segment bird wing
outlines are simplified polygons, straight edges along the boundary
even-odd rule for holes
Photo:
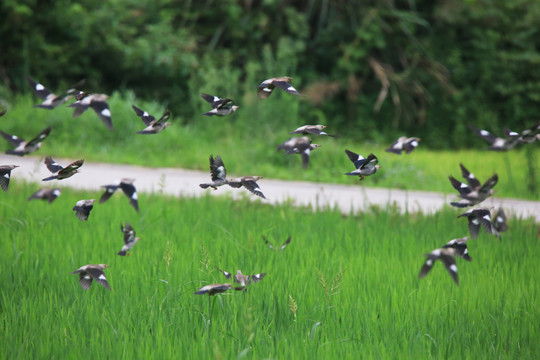
[[[306,169],[307,169],[309,162],[311,149],[309,144],[306,145],[308,146],[303,146],[303,145],[298,147],[298,151],[300,152],[302,159],[303,168]]]
[[[469,125],[469,128],[475,133],[483,139],[488,142],[492,144],[494,143],[497,138],[496,136],[485,130],[477,128],[471,125]]]
[[[134,207],[137,212],[139,212],[138,201],[138,197],[135,186],[134,185],[129,183],[121,182],[120,187],[125,195],[130,199],[130,205]]]
[[[51,128],[52,127],[48,127],[41,132],[34,138],[28,142],[27,146],[33,146],[41,142],[50,134]]]
[[[112,123],[111,111],[110,111],[108,103],[104,101],[95,101],[95,100],[91,102],[90,106],[96,113],[107,127],[110,131],[114,129]]]
[[[41,84],[35,81],[29,77],[26,77],[27,81],[37,96],[43,100],[46,100],[52,93],[51,91],[46,88]]]
[[[101,285],[105,287],[106,289],[111,290],[110,286],[103,271],[103,270],[96,268],[88,268],[87,267],[86,272],[91,275],[93,279]]]
[[[79,281],[80,285],[84,290],[88,290],[91,286],[92,282],[93,281],[91,276],[85,271],[78,272],[79,274]]]
[[[225,271],[220,269],[217,266],[216,269],[224,275],[226,279],[230,279],[232,275],[231,273]]]
[[[219,97],[203,93],[201,93],[201,97],[206,101],[209,102],[214,109],[216,108],[223,103],[224,99],[220,98]]]
[[[210,169],[211,177],[212,181],[223,180],[227,179],[226,178],[226,169],[220,155],[217,155],[214,159],[212,155],[210,157]]]
[[[6,168],[0,167],[0,188],[1,186],[2,190],[7,191],[9,184],[11,172],[11,170],[10,168]]]
[[[285,81],[273,81],[272,84],[277,87],[287,92],[288,93],[300,96],[300,94],[289,82]]]
[[[6,140],[15,146],[19,146],[23,141],[24,143],[24,139],[20,138],[15,135],[10,135],[2,131],[0,131],[0,135]]]
[[[462,172],[462,177],[466,179],[468,186],[472,189],[478,189],[481,185],[480,181],[470,172],[460,163],[460,167]]]
[[[461,196],[464,196],[470,193],[471,191],[471,189],[465,184],[459,181],[453,177],[449,175],[449,179],[453,187],[459,192]]]
[[[262,239],[263,239],[266,245],[268,245],[270,249],[274,250],[273,246],[267,239],[264,235],[262,235]]]
[[[355,165],[356,169],[359,169],[366,161],[366,159],[362,156],[351,151],[347,150],[345,150],[345,151],[349,158],[351,162]]]
[[[364,164],[361,165],[361,168],[364,169],[371,169],[375,167],[375,164],[376,166],[378,162],[378,158],[374,155],[371,152],[365,160]]]
[[[256,182],[257,181],[251,180],[242,180],[242,185],[251,192],[256,195],[264,199],[266,199],[260,188]]]
[[[155,121],[155,117],[151,115],[145,111],[142,110],[133,105],[132,106],[132,107],[135,112],[141,119],[146,126],[148,126],[153,122]]]
[[[498,180],[498,176],[499,175],[495,174],[485,182],[479,190],[480,193],[484,193],[486,194],[497,184]]]
[[[104,185],[105,191],[100,198],[99,203],[101,204],[105,202],[110,199],[110,198],[118,188],[120,186],[116,185]]]
[[[165,110],[165,111],[161,117],[158,121],[156,121],[155,125],[160,125],[167,121],[170,117],[170,113],[169,110]]]
[[[455,259],[453,256],[443,253],[440,256],[440,260],[442,261],[445,266],[446,269],[456,284],[459,285],[459,281],[457,273],[457,267]]]
[[[266,275],[266,273],[262,273],[260,274],[255,274],[250,276],[251,280],[254,283],[256,283],[263,279]]]
[[[291,236],[289,235],[286,241],[282,244],[281,249],[282,250],[284,250],[291,241]]]
[[[63,168],[63,167],[54,161],[51,156],[47,156],[44,161],[46,165],[50,172],[55,173],[56,173],[62,170]]]

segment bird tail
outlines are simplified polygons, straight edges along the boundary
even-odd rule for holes
[[[208,184],[204,183],[205,184],[199,184],[200,187],[204,189],[205,189],[211,186],[212,185]]]
[[[42,181],[50,181],[56,179],[57,179],[57,175],[55,175],[42,179]]]
[[[121,251],[116,255],[125,256],[126,256],[127,252],[125,251]]]
[[[24,154],[25,153],[18,151],[8,150],[4,153],[11,155],[23,156]]]
[[[465,208],[466,207],[470,205],[468,203],[460,202],[451,202],[450,204],[455,207],[461,208]]]

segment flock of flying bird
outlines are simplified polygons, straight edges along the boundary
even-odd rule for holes
[[[27,81],[37,96],[42,99],[42,103],[33,107],[53,109],[63,104],[71,97],[75,97],[76,101],[66,107],[74,108],[73,118],[79,116],[89,108],[93,109],[109,130],[114,130],[107,94],[91,94],[78,90],[84,83],[84,79],[58,97],[41,84],[28,77]],[[450,183],[459,193],[461,200],[449,204],[461,208],[477,205],[493,194],[498,178],[496,173],[483,184],[461,163],[461,170],[465,183],[456,180],[453,176],[449,176]],[[454,281],[458,284],[456,256],[471,262],[466,243],[469,237],[450,240],[447,244],[428,253],[418,278],[426,276],[437,260],[441,260]],[[209,155],[211,182],[199,184],[201,188],[216,188],[225,185],[235,188],[243,187],[257,196],[266,198],[257,183],[261,176],[244,176],[228,180],[225,166],[220,156]],[[326,133],[324,125],[304,125],[289,133],[303,136],[293,137],[277,146],[277,150],[284,150],[286,154],[300,154],[304,168],[308,167],[311,151],[320,147],[305,135],[336,136]],[[493,215],[488,208],[473,208],[458,216],[467,218],[471,238],[476,239],[481,228],[498,237],[499,233],[507,230],[506,216],[503,209],[498,209]],[[540,122],[532,127],[521,132],[516,132],[506,129],[504,138],[471,126],[474,132],[491,144],[489,150],[508,151],[518,144],[531,143],[540,139]],[[230,290],[245,290],[248,285],[262,280],[267,273],[244,275],[239,269],[235,275],[217,268],[227,280],[233,279],[235,286],[231,283],[212,284],[201,287],[195,294],[213,295]],[[0,135],[15,147],[5,154],[21,156],[37,151],[51,131],[50,126],[29,141],[0,131]],[[377,157],[371,153],[366,158],[347,149],[345,153],[356,168],[344,175],[359,176],[360,181],[376,173],[380,168]],[[110,290],[110,286],[103,270],[109,266],[105,264],[88,264],[71,273],[79,275],[79,283],[83,289],[88,290],[94,281]],[[98,203],[105,203],[119,188],[128,197],[132,207],[139,213],[138,200],[134,180],[125,178],[114,184],[102,185],[105,190]],[[132,105],[134,112],[143,121],[145,128],[136,134],[157,134],[169,126],[170,113],[167,109],[158,120],[147,112]],[[72,162],[65,167],[55,162],[50,155],[43,161],[52,175],[41,181],[62,180],[75,175],[84,163],[83,159]],[[291,84],[292,77],[277,77],[265,80],[258,87],[258,98],[267,99],[276,87],[295,96],[302,96]],[[232,100],[202,93],[201,97],[211,105],[212,109],[202,115],[211,116],[227,116],[240,109]],[[420,138],[401,136],[385,151],[397,154],[412,152],[419,144]],[[121,226],[124,243],[118,255],[125,256],[140,239],[131,225],[127,223]],[[83,221],[87,221],[96,199],[84,199],[77,202],[73,209],[77,218]],[[30,196],[27,200],[40,199],[52,202],[61,194],[60,188],[41,188]],[[12,170],[18,165],[0,165],[0,187],[7,192]],[[291,236],[278,248],[283,250],[291,241]],[[264,242],[274,251],[274,246],[263,236]],[[5,110],[0,112],[0,116],[6,114]]]

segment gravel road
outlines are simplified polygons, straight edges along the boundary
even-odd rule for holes
[[[199,196],[208,192],[215,196],[230,192],[235,198],[247,193],[251,199],[260,199],[243,189],[233,189],[229,187],[221,187],[217,191],[200,189],[199,184],[210,180],[209,172],[169,168],[148,168],[139,166],[85,162],[80,171],[82,172],[62,181],[41,182],[41,179],[51,175],[43,163],[43,158],[34,156],[19,157],[0,154],[0,165],[15,164],[21,167],[12,171],[11,182],[15,182],[22,178],[32,182],[40,183],[40,186],[68,186],[74,188],[102,192],[101,185],[110,184],[122,178],[132,178],[139,193],[159,191],[175,196]],[[365,187],[361,184],[355,185],[344,185],[264,179],[257,182],[268,200],[261,200],[274,205],[287,201],[299,206],[308,206],[315,208],[337,207],[345,214],[355,213],[366,209],[374,205],[383,207],[389,204],[396,204],[402,211],[432,213],[446,206],[450,207],[449,202],[457,199],[457,195],[422,191],[409,191],[393,189]],[[490,198],[482,204],[488,207],[503,207],[507,213],[522,217],[533,217],[540,223],[540,201],[532,201],[504,198]],[[77,159],[55,159],[59,164],[64,166]]]

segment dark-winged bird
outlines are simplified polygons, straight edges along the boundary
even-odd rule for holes
[[[277,146],[277,150],[284,150],[288,154],[301,154],[302,160],[303,168],[306,169],[309,163],[311,151],[321,146],[317,144],[312,144],[312,140],[307,137],[295,137],[288,140]]]
[[[256,283],[263,279],[266,275],[266,273],[262,273],[251,275],[246,275],[242,274],[241,270],[237,270],[237,274],[235,275],[234,276],[234,282],[241,285],[243,287],[245,287],[252,283],[250,282]],[[224,275],[226,279],[230,279],[232,275],[232,274],[226,271],[216,268],[219,271]]]
[[[47,167],[51,173],[55,174],[55,175],[42,179],[42,181],[48,181],[56,179],[60,180],[68,178],[72,176],[77,173],[79,168],[83,165],[85,159],[81,159],[71,163],[65,167],[63,167],[54,161],[51,156],[47,156],[44,161]]]
[[[136,233],[135,231],[129,222],[126,222],[125,226],[121,225],[121,230],[123,234],[123,238],[124,244],[121,250],[117,255],[124,256],[126,256],[127,252],[141,239],[137,237],[136,238]]]
[[[425,254],[426,260],[419,273],[419,278],[425,277],[433,267],[434,263],[438,260],[442,262],[456,284],[459,285],[459,281],[457,273],[457,267],[455,259],[456,256],[461,257],[468,261],[472,260],[468,253],[466,242],[469,238],[466,237],[462,238],[451,240],[441,248],[436,249],[427,254]]]
[[[138,198],[135,186],[133,184],[135,180],[125,178],[120,181],[114,184],[100,186],[106,189],[100,198],[99,203],[101,204],[107,201],[115,192],[119,187],[122,191],[128,197],[130,201],[130,205],[139,213]]]
[[[335,137],[335,135],[332,135],[327,133],[323,131],[321,131],[327,127],[324,125],[304,125],[289,133],[290,134],[301,134],[305,135],[309,134],[320,135],[326,135],[331,137]]]
[[[112,123],[112,119],[111,112],[109,106],[107,102],[108,96],[104,94],[91,94],[83,92],[78,92],[80,93],[75,94],[77,101],[67,106],[75,109],[73,113],[73,117],[78,117],[89,108],[92,108],[109,130],[114,130]]]
[[[93,280],[103,286],[108,290],[111,290],[110,286],[105,275],[103,270],[111,266],[104,264],[88,264],[90,265],[85,265],[74,271],[70,274],[79,274],[79,282],[81,287],[85,290],[87,290],[91,287]]]
[[[497,230],[493,227],[491,217],[490,210],[486,208],[474,208],[476,209],[471,209],[457,217],[467,217],[469,230],[472,239],[477,239],[481,225],[488,233],[499,237]]]
[[[371,153],[369,154],[367,158],[348,150],[345,151],[349,158],[356,168],[357,169],[344,175],[354,175],[352,176],[358,175],[360,178],[360,180],[364,180],[365,176],[374,175],[381,166],[377,165],[378,161],[377,157]]]
[[[514,137],[514,136],[507,138],[498,137],[492,134],[486,130],[480,129],[473,126],[469,125],[469,128],[476,134],[491,145],[487,148],[490,150],[499,151],[507,151],[511,149],[517,145],[519,141],[519,137]]]
[[[236,111],[240,107],[233,104],[233,100],[220,98],[216,96],[201,93],[201,97],[206,101],[210,103],[212,107],[212,110],[202,115],[211,116],[215,115],[220,116],[224,116],[229,115]]]
[[[501,208],[500,208],[493,214],[492,219],[492,224],[494,228],[497,232],[498,233],[504,232],[508,230],[507,218],[505,213],[503,209]]]
[[[472,206],[482,202],[494,193],[493,187],[497,184],[498,176],[496,173],[482,185],[478,179],[466,168],[461,164],[462,175],[466,180],[467,184],[461,182],[449,175],[449,179],[453,186],[460,194],[462,200],[458,202],[451,202],[451,206],[460,207]]]
[[[142,130],[137,132],[137,134],[155,134],[160,132],[172,124],[166,121],[170,118],[170,114],[168,110],[165,111],[159,120],[156,120],[155,117],[133,105],[132,106],[137,116],[139,116],[146,126],[146,128]]]
[[[414,137],[409,137],[401,136],[388,148],[386,150],[387,152],[391,152],[399,155],[404,151],[408,154],[412,152],[418,145],[420,140],[420,138]]]
[[[22,138],[18,137],[14,135],[10,135],[2,131],[0,133],[3,137],[15,147],[14,149],[6,151],[6,154],[9,154],[21,156],[37,151],[41,146],[43,140],[50,134],[51,128],[50,126],[42,131],[35,137],[29,141],[26,141]]]
[[[227,184],[226,173],[226,169],[224,164],[219,154],[215,158],[211,154],[209,159],[210,165],[210,172],[212,183],[205,183],[198,185],[204,189],[211,187],[215,190],[217,190],[217,187]]]
[[[89,200],[83,199],[85,200],[79,200],[73,208],[74,211],[77,218],[82,221],[87,221],[88,218],[92,209],[93,209],[93,205],[95,201],[95,199],[87,199]]]
[[[35,81],[29,77],[27,77],[27,82],[38,97],[44,101],[40,104],[33,106],[36,107],[48,109],[53,109],[66,102],[69,97],[75,93],[84,84],[85,80],[81,80],[70,89],[63,94],[59,96],[56,95],[46,88],[41,84]]]
[[[289,235],[285,242],[279,247],[280,250],[284,250],[291,241],[291,236]],[[270,249],[275,250],[273,244],[269,242],[265,236],[263,234],[262,239],[264,240],[265,244],[269,246]]]
[[[42,188],[37,191],[33,194],[27,199],[28,201],[36,199],[45,200],[46,200],[50,203],[52,203],[55,199],[61,195],[61,189],[57,188]]]
[[[259,87],[257,95],[261,99],[265,99],[269,97],[272,93],[275,87],[277,87],[290,94],[300,96],[300,93],[289,83],[294,79],[286,76],[276,77],[265,80],[259,84],[258,89]]]

